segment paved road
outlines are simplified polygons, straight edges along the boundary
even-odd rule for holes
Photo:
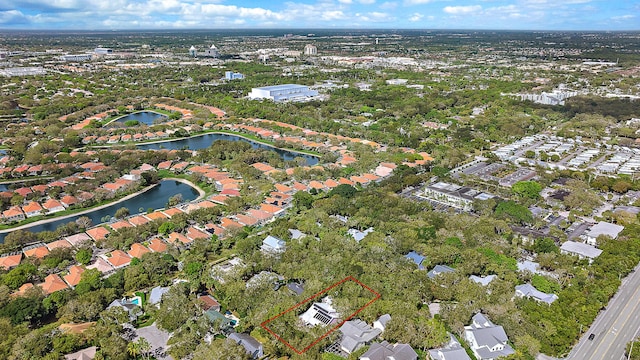
[[[567,359],[576,360],[615,360],[624,359],[625,348],[627,343],[637,334],[640,327],[640,264],[635,271],[624,279],[619,290],[609,303],[606,310],[600,313],[589,330],[585,332],[583,336],[571,352]],[[588,340],[590,333],[595,335],[594,340]]]

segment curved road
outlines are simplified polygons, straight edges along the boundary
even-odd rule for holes
[[[567,359],[576,360],[613,360],[626,359],[625,350],[627,343],[637,336],[640,325],[640,265],[624,279],[618,291],[608,304],[607,309],[599,314],[589,330],[585,332],[580,340],[570,353]],[[592,341],[588,339],[591,334],[595,335]]]

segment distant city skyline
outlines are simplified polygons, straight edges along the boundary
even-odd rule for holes
[[[303,0],[281,1],[233,0],[0,0],[0,29],[104,30],[169,29],[241,29],[264,28],[355,28],[378,29],[451,29],[536,30],[640,30],[640,0],[468,0],[464,1],[432,0]]]

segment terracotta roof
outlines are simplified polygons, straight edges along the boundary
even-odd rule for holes
[[[290,187],[283,184],[278,184],[280,183],[276,184],[275,183],[275,187],[277,191],[284,193],[289,193],[293,191],[293,188]]]
[[[35,286],[31,283],[26,283],[19,287],[18,291],[16,291],[15,295],[20,295],[20,296],[25,294],[27,290],[28,290],[34,287]]]
[[[303,184],[298,182],[294,182],[293,184],[293,188],[297,191],[305,191],[309,188],[307,186]]]
[[[220,221],[220,226],[226,230],[228,230],[234,228],[241,228],[242,226],[243,225],[239,223],[232,220],[228,218],[222,218]]]
[[[253,209],[249,209],[246,214],[252,217],[261,221],[265,221],[273,218],[275,214],[261,210]]]
[[[144,216],[140,215],[136,215],[128,219],[128,220],[132,225],[137,226],[143,225],[149,222],[149,220]]]
[[[168,237],[168,242],[173,243],[180,242],[184,244],[188,244],[192,242],[193,241],[189,239],[185,236],[181,234],[176,232],[172,232]]]
[[[51,294],[51,293],[66,289],[69,287],[62,279],[58,274],[49,274],[45,279],[44,283],[40,284],[45,294]]]
[[[217,206],[218,205],[212,202],[207,200],[202,200],[204,201],[201,201],[197,204],[202,208],[212,208]]]
[[[63,277],[66,282],[69,286],[74,287],[80,282],[82,273],[86,270],[81,266],[77,265],[76,265],[69,267],[68,274]]]
[[[238,221],[240,223],[246,226],[251,226],[255,225],[260,222],[259,221],[259,220],[251,216],[243,214],[236,214],[235,217]]]
[[[134,226],[126,220],[121,220],[114,223],[109,224],[109,225],[113,230],[117,230],[123,228],[129,228]]]
[[[24,206],[23,206],[22,210],[23,210],[25,214],[28,213],[38,212],[44,209],[42,207],[38,202],[33,201],[28,204]]]
[[[49,188],[49,186],[45,185],[34,185],[36,186],[32,186],[31,188],[34,192],[38,192],[42,194],[44,194]]]
[[[116,268],[128,265],[131,261],[131,257],[128,254],[121,250],[115,250],[110,253],[111,256],[106,259],[112,266]]]
[[[58,248],[70,248],[73,246],[67,240],[63,239],[62,239],[47,244],[48,249],[51,250]]]
[[[183,211],[179,209],[174,207],[175,208],[171,208],[163,210],[162,212],[170,218],[176,215],[185,213]]]
[[[58,201],[54,199],[48,199],[42,206],[42,207],[48,210],[54,209],[60,207],[64,208],[64,206]]]
[[[68,206],[78,203],[78,199],[76,197],[69,195],[65,195],[60,201],[62,204]]]
[[[38,247],[37,247],[26,250],[23,251],[25,256],[28,257],[34,257],[39,259],[43,258],[50,253],[46,246],[40,246]]]
[[[341,177],[338,181],[339,184],[341,184],[354,185],[354,182],[343,177]]]
[[[6,218],[14,217],[17,216],[21,215],[24,216],[24,214],[21,208],[17,206],[14,206],[3,212],[3,216]]]
[[[167,249],[167,245],[161,240],[157,238],[151,240],[148,246],[148,248],[155,252],[165,252]]]
[[[22,252],[17,254],[0,257],[0,268],[7,270],[8,270],[20,264],[22,257]]]
[[[202,310],[206,311],[212,308],[217,309],[219,309],[221,305],[220,304],[219,302],[210,295],[206,294],[208,295],[199,295],[197,299],[201,302],[201,306]]]
[[[224,205],[226,201],[229,197],[224,195],[214,195],[216,196],[212,196],[209,200],[215,203],[217,203],[223,205]]]
[[[145,217],[152,221],[159,220],[163,220],[168,218],[169,217],[162,212],[160,211],[155,211],[151,213],[145,215]]]
[[[96,240],[100,240],[105,239],[108,234],[110,234],[110,231],[105,228],[101,226],[95,228],[87,230],[86,232],[94,241]]]
[[[149,249],[141,244],[137,243],[135,243],[131,245],[131,249],[127,252],[131,257],[140,258],[146,253],[149,253],[150,251]]]
[[[260,205],[260,210],[270,213],[275,214],[279,213],[284,209],[282,208],[274,205],[268,204],[264,204],[264,203]]]
[[[212,236],[211,235],[195,228],[191,225],[187,230],[186,237],[191,240],[194,241],[197,239],[208,239]]]

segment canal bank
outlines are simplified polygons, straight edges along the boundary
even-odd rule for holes
[[[55,231],[58,226],[75,221],[82,216],[86,216],[91,220],[94,225],[102,223],[107,221],[114,216],[116,211],[122,207],[128,208],[131,214],[144,212],[148,209],[156,209],[165,208],[170,197],[180,194],[184,202],[194,201],[204,196],[204,191],[198,188],[192,183],[183,179],[164,179],[157,184],[145,188],[135,193],[113,202],[64,216],[41,220],[13,228],[0,231],[0,242],[4,242],[5,236],[13,231],[20,229],[27,230],[32,232],[51,231]]]

